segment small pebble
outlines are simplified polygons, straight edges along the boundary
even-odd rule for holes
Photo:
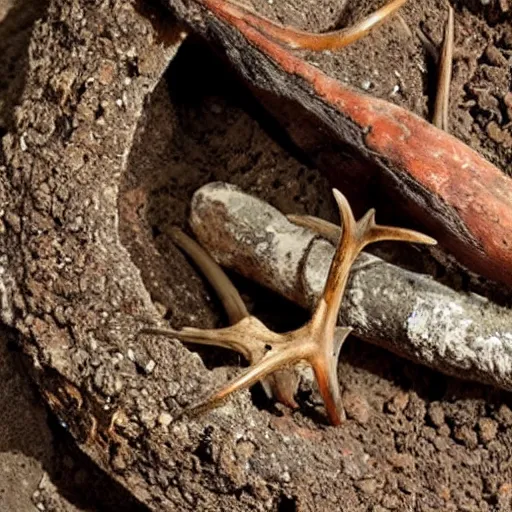
[[[498,429],[497,423],[493,420],[489,418],[481,418],[478,423],[479,431],[479,436],[482,443],[486,444],[491,441],[496,437]]]
[[[281,479],[282,481],[286,483],[289,483],[291,480],[290,472],[286,471],[282,474]]]
[[[349,418],[353,419],[359,423],[364,424],[368,422],[370,414],[369,409],[369,405],[365,398],[359,394],[351,391],[345,391],[343,394],[343,402],[348,419]]]
[[[444,411],[441,405],[436,402],[430,404],[428,412],[428,416],[431,421],[433,425],[439,428],[445,423],[445,416]]]
[[[478,440],[477,435],[471,428],[466,425],[461,425],[463,426],[456,427],[454,431],[454,435],[455,439],[461,442],[466,446],[471,449],[475,448],[478,444]]]
[[[372,82],[368,80],[364,80],[361,85],[362,89],[367,91],[371,88],[372,84]]]
[[[159,424],[165,427],[170,425],[172,421],[172,417],[169,413],[165,412],[161,412],[157,420]]]
[[[150,373],[154,370],[156,366],[156,362],[153,360],[151,360],[146,364],[145,369],[146,373]]]
[[[179,391],[181,387],[179,383],[180,382],[174,381],[168,383],[167,388],[169,395],[169,397],[175,397]]]
[[[368,495],[373,495],[376,491],[378,487],[378,484],[376,480],[372,478],[368,478],[370,479],[366,479],[358,481],[356,485],[361,491]]]

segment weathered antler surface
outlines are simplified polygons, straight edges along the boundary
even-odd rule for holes
[[[259,17],[247,15],[246,10],[224,0],[198,0],[184,4],[178,0],[167,0],[172,9],[196,30],[221,46],[235,67],[254,87],[294,101],[310,112],[339,139],[349,144],[380,168],[380,176],[387,191],[394,191],[397,206],[420,222],[439,243],[470,269],[492,279],[512,285],[512,180],[458,139],[438,129],[406,110],[387,102],[358,93],[328,76],[292,50],[276,43]]]
[[[355,264],[340,313],[339,324],[352,326],[357,336],[420,363],[459,377],[493,384],[512,391],[512,310],[501,308],[474,294],[458,293],[426,276],[407,271],[363,252]],[[312,309],[321,296],[327,273],[334,251],[332,243],[315,238],[315,232],[292,224],[283,214],[268,204],[229,185],[217,183],[204,186],[195,194],[191,215],[191,224],[199,241],[221,265],[231,268],[305,307]],[[337,243],[338,233],[332,234],[332,225],[327,225],[323,231]]]
[[[227,328],[206,330],[187,327],[180,331],[170,330],[155,330],[151,332],[177,337],[190,342],[221,346],[239,351],[251,362],[251,366],[197,408],[216,404],[232,393],[276,374],[304,360],[313,368],[320,393],[331,423],[337,425],[341,423],[344,414],[337,372],[339,354],[345,340],[351,330],[351,326],[336,327],[339,312],[352,265],[364,247],[372,243],[388,240],[413,242],[434,245],[435,241],[425,235],[411,230],[375,224],[375,210],[369,210],[360,220],[356,221],[348,201],[337,189],[333,190],[339,210],[343,230],[336,243],[336,251],[329,265],[329,272],[315,305],[311,320],[298,329],[281,334],[270,330],[256,318],[249,315],[232,285],[211,257],[185,235],[178,233],[177,238],[180,245],[200,266],[221,297],[233,325]],[[297,385],[288,379],[285,383],[275,375],[274,380],[278,396],[284,396],[286,403],[295,405],[293,398]],[[239,201],[243,205],[244,195],[231,188],[234,195],[231,205]],[[230,186],[212,185],[222,196],[230,191]],[[251,208],[241,212],[247,222],[251,223]],[[260,218],[261,214],[253,208],[254,218]],[[248,241],[244,237],[239,244],[246,246]],[[259,203],[248,199],[248,204],[255,205]],[[208,229],[207,224],[201,224],[199,228]],[[202,191],[213,189],[207,186]],[[252,240],[260,238],[259,233]],[[270,224],[265,229],[273,229]],[[224,245],[220,237],[220,245]]]

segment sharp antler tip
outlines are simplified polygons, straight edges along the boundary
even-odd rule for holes
[[[350,205],[345,195],[339,190],[333,187],[332,192],[334,197],[340,209],[347,210],[351,210]]]

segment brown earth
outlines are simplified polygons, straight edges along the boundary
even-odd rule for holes
[[[340,428],[326,427],[310,389],[301,390],[301,409],[294,413],[266,402],[255,389],[253,402],[269,420],[269,428],[280,435],[283,443],[293,436],[321,446],[315,465],[329,452],[342,454],[342,465],[331,468],[333,481],[300,490],[288,486],[290,478],[301,469],[289,466],[277,483],[279,498],[268,507],[278,511],[335,509],[352,510],[419,510],[512,511],[512,397],[509,393],[443,376],[353,339],[342,350],[339,373],[349,420]],[[162,314],[174,327],[222,325],[225,319],[210,289],[167,237],[171,225],[185,226],[190,196],[202,184],[216,180],[229,181],[265,199],[285,212],[306,213],[337,220],[328,182],[312,165],[307,151],[292,144],[284,131],[205,43],[192,38],[186,42],[153,95],[140,125],[120,197],[120,234]],[[512,155],[511,132],[510,65],[512,57],[512,30],[506,1],[489,4],[456,1],[456,48],[450,120],[452,132],[508,173]],[[55,423],[48,427],[42,411],[28,386],[28,400],[4,401],[12,416],[19,419],[28,414],[31,424],[41,426],[41,439],[21,444],[27,432],[12,428],[0,455],[8,477],[0,476],[0,499],[11,505],[33,494],[40,478],[55,485],[33,499],[50,510],[74,510],[72,502],[85,509],[107,508],[106,494],[125,498],[113,482],[96,475],[88,462],[49,439],[63,434]],[[394,20],[373,35],[344,52],[327,56],[340,78],[428,117],[431,111],[435,69],[417,37],[409,37],[400,22]],[[328,0],[323,0],[324,9],[297,2],[274,5],[254,2],[265,13],[302,28],[328,29],[339,22],[347,23],[372,9],[376,2],[362,2],[343,11]],[[259,288],[234,277],[253,313],[280,330],[294,326],[307,319],[306,313]],[[411,31],[421,26],[436,44],[440,42],[445,14],[444,3],[431,0],[408,6],[402,13]],[[12,485],[12,474],[20,464],[12,454],[22,451],[39,469],[23,490]],[[15,394],[26,378],[9,354],[1,362],[11,369],[0,382],[2,393]],[[227,375],[237,371],[240,358],[215,350],[199,350],[208,367],[228,366]],[[197,454],[197,474],[208,480],[212,456],[207,434]],[[0,126],[9,131],[8,107],[13,108],[17,90],[0,89],[4,102]],[[239,491],[241,503],[259,493],[243,486]],[[81,493],[93,485],[106,490],[86,499]],[[157,246],[159,258],[152,257],[147,241]],[[200,486],[191,502],[203,503]],[[255,448],[247,442],[248,453]]]

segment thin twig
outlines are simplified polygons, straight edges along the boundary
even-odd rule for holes
[[[212,286],[222,303],[227,314],[231,324],[236,323],[249,315],[245,305],[239,293],[227,276],[217,263],[213,261],[200,245],[193,240],[178,229],[171,230],[171,236],[174,242],[193,259]]]
[[[413,34],[408,24],[404,18],[399,12],[396,16],[405,32],[408,37],[411,38],[413,37]]]
[[[432,40],[423,32],[421,28],[416,29],[416,34],[420,40],[424,48],[430,56],[436,64],[439,60],[439,51],[436,47]]]
[[[454,34],[454,13],[453,9],[450,5],[448,8],[448,20],[446,25],[442,48],[439,63],[437,95],[434,108],[433,123],[438,128],[448,131],[449,104],[449,99],[452,71],[453,56]]]

